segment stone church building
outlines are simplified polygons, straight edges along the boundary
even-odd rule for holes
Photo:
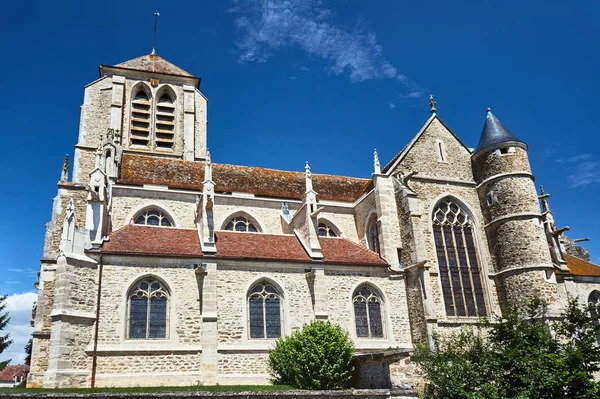
[[[207,99],[200,90],[200,79],[152,53],[114,66],[100,65],[98,79],[85,87],[78,137],[72,164],[66,158],[46,233],[37,286],[39,297],[34,313],[33,349],[28,387],[62,387],[224,384],[264,384],[269,382],[268,353],[278,338],[288,336],[314,320],[328,320],[347,330],[357,349],[358,386],[375,386],[382,377],[387,385],[410,386],[414,381],[409,357],[417,343],[427,342],[434,331],[449,331],[501,312],[535,294],[546,298],[553,313],[563,310],[569,294],[587,302],[600,300],[600,268],[590,263],[589,254],[555,225],[547,194],[536,190],[522,131],[516,138],[488,111],[478,148],[470,148],[439,118],[432,98],[430,115],[414,138],[383,167],[375,153],[373,175],[368,179],[312,173],[308,162],[302,172],[213,163],[207,147]]]

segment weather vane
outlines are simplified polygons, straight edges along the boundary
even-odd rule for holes
[[[157,19],[160,15],[158,11],[155,11],[154,14],[154,36],[153,40],[152,53],[150,54],[155,55],[156,53],[155,49],[156,45],[156,39],[157,23]]]
[[[433,113],[436,113],[437,109],[436,111],[435,105],[437,104],[435,100],[434,101],[434,97],[431,93],[430,95],[429,100],[429,106],[431,107],[430,111],[433,115]]]

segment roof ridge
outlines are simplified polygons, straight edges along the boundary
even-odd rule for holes
[[[219,165],[228,166],[249,168],[260,169],[279,172],[295,173],[303,175],[306,173],[303,171],[294,171],[290,170],[278,169],[258,166],[240,165],[223,163],[213,162],[213,165]],[[342,175],[336,175],[324,173],[312,173],[312,176],[319,176],[340,177],[353,179],[360,180],[369,181],[372,179],[367,178],[357,177]],[[197,162],[195,161],[185,161],[188,162]]]

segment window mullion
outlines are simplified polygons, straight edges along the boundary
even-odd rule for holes
[[[148,291],[147,304],[146,309],[147,313],[146,324],[146,339],[149,339],[150,331],[149,333],[150,327],[150,305],[151,307],[150,300],[150,294]]]

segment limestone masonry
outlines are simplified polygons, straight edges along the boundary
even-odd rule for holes
[[[411,142],[382,168],[376,152],[371,179],[314,174],[307,163],[304,173],[213,163],[206,145],[207,98],[199,91],[201,80],[156,55],[147,55],[113,66],[101,65],[99,79],[85,86],[78,139],[71,172],[66,158],[47,229],[37,287],[39,296],[34,312],[33,350],[28,387],[64,387],[220,384],[269,384],[268,353],[278,338],[292,334],[313,320],[329,320],[348,331],[357,349],[355,387],[413,389],[415,375],[409,358],[416,344],[428,342],[434,331],[446,332],[517,306],[533,294],[545,297],[555,315],[563,309],[569,295],[597,303],[600,298],[600,267],[591,264],[588,253],[556,227],[546,192],[537,193],[528,159],[527,145],[514,136],[488,111],[478,149],[472,151],[442,122],[432,104],[431,115]]]

